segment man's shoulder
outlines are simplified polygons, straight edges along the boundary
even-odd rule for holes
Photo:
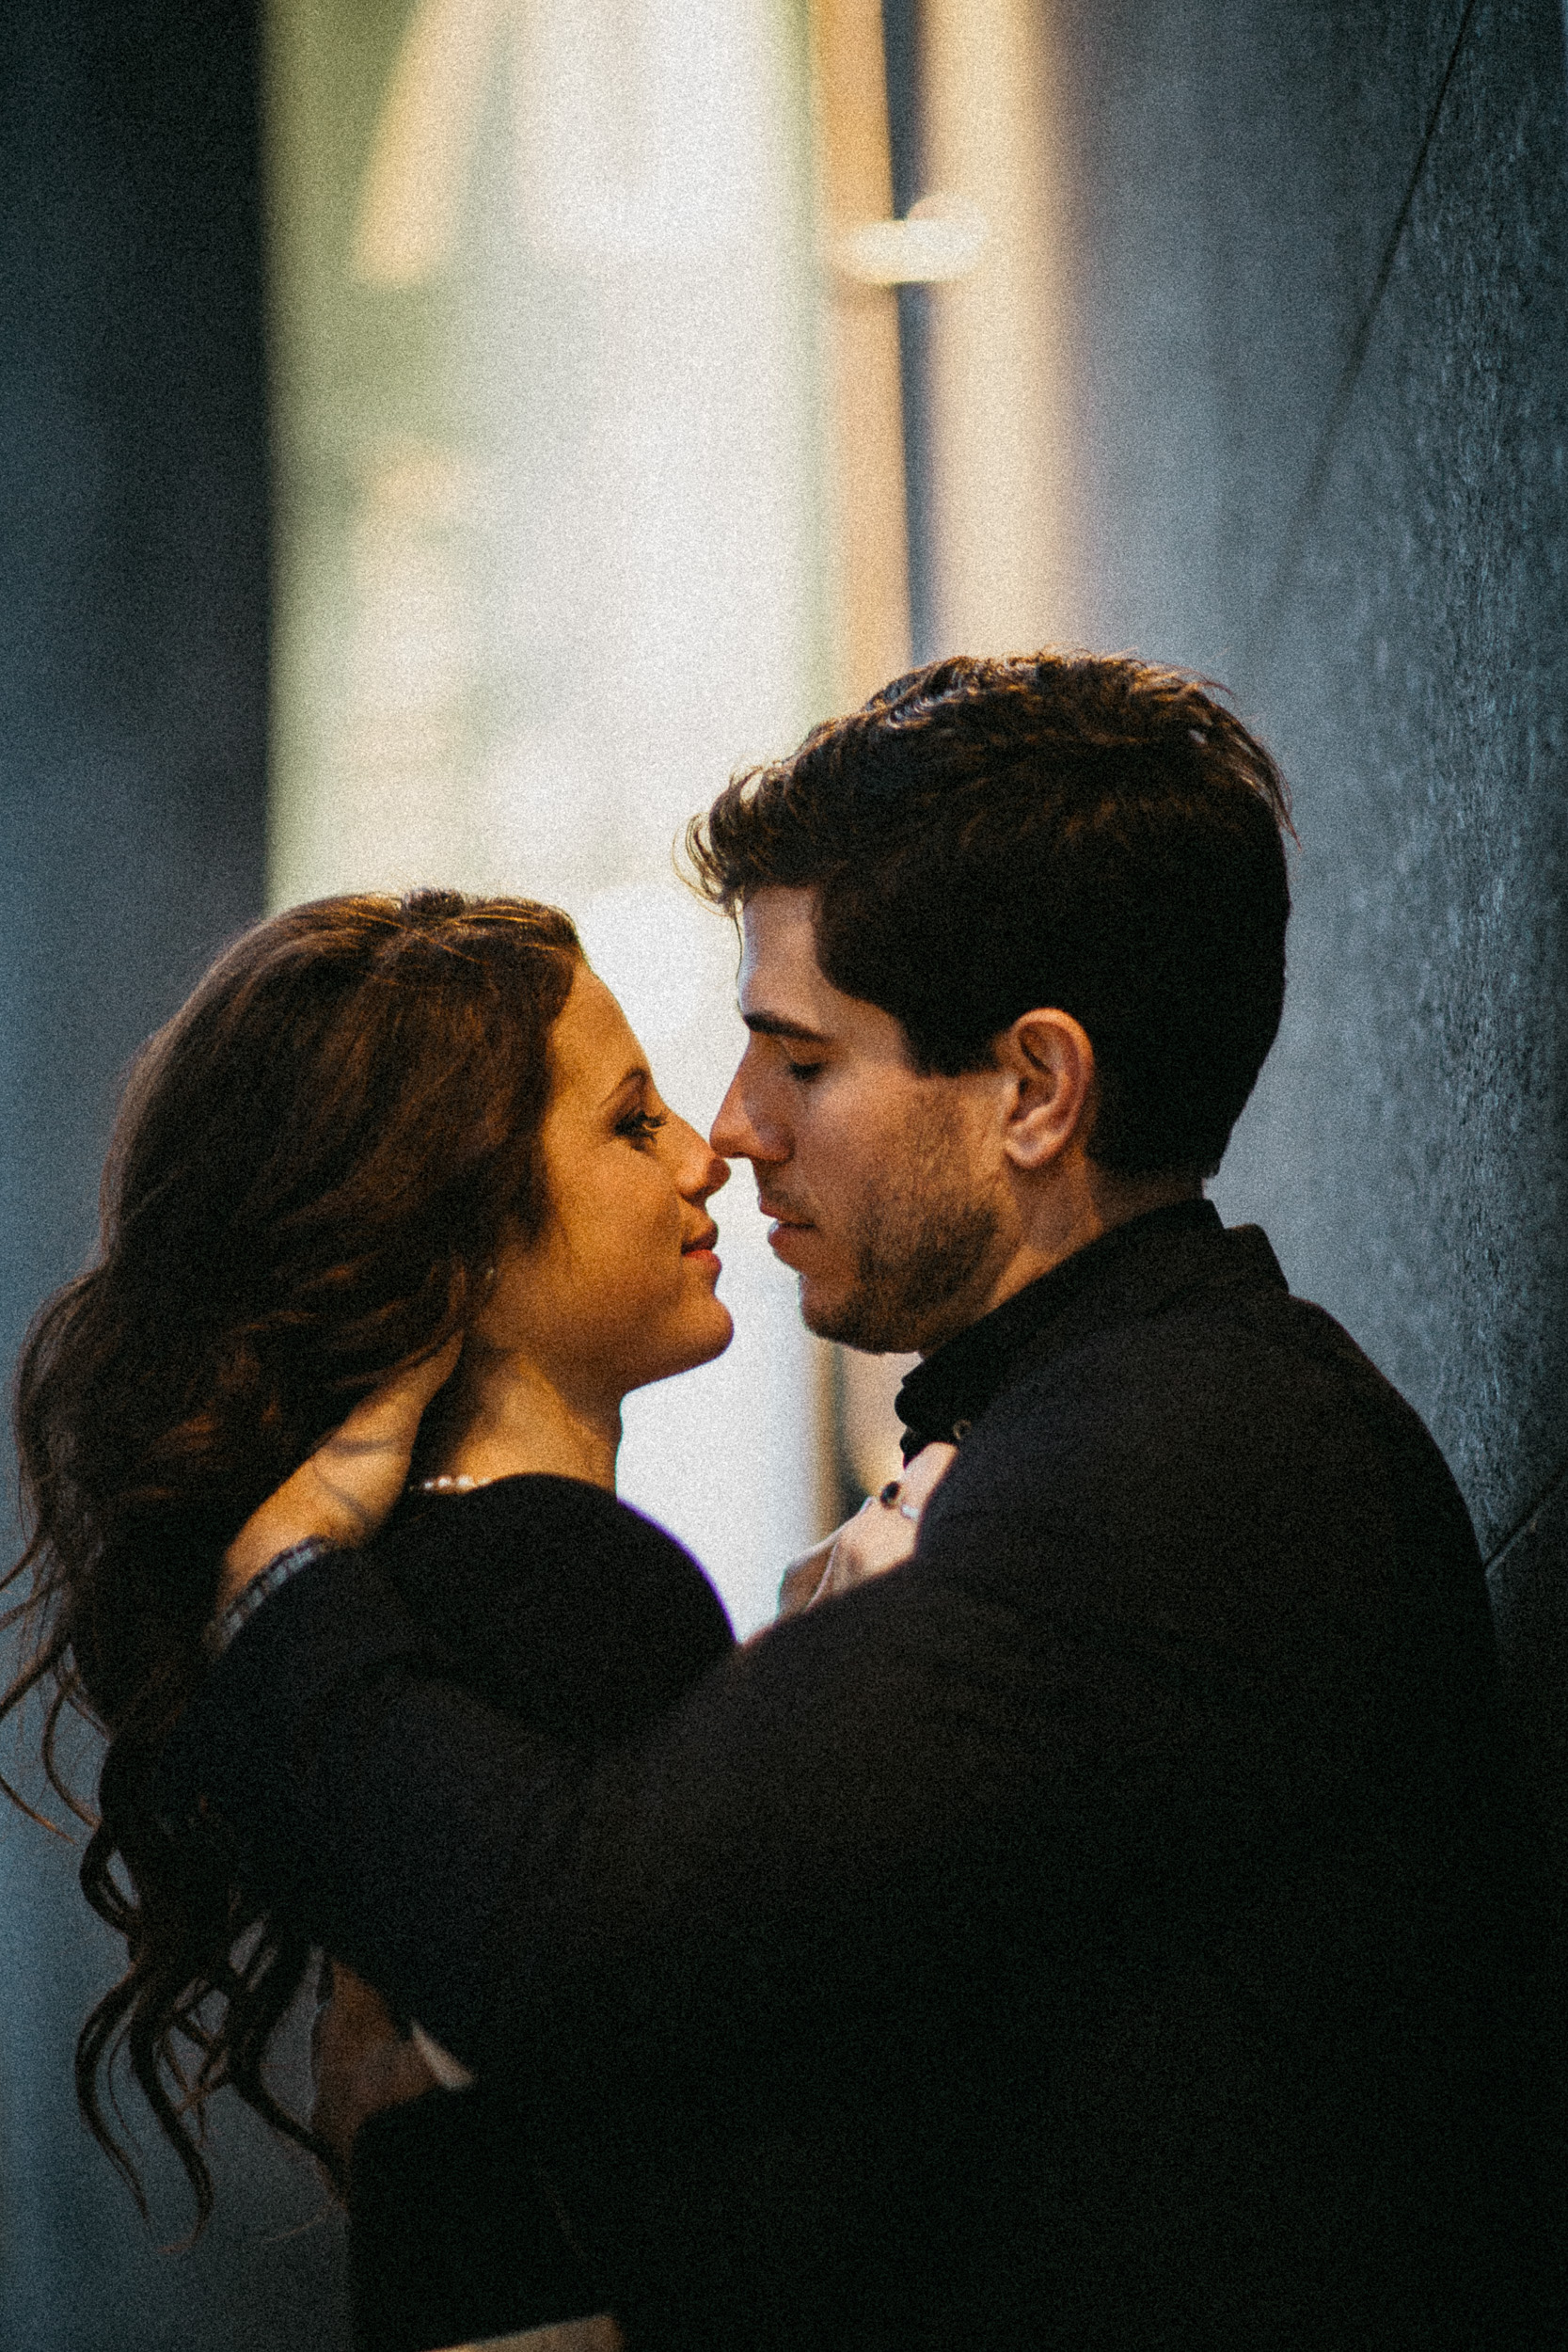
[[[992,1518],[1045,1513],[1092,1546],[1102,1540],[1196,1543],[1282,1553],[1338,1544],[1354,1524],[1356,1549],[1439,1549],[1459,1560],[1474,1551],[1468,1518],[1446,1463],[1417,1413],[1327,1311],[1271,1283],[1196,1287],[1079,1336],[1072,1344],[1024,1357],[969,1437],[947,1484],[946,1511]]]
[[[1196,1283],[1079,1334],[1067,1346],[1044,1347],[1022,1354],[981,1426],[994,1439],[1070,1421],[1089,1447],[1122,1437],[1148,1438],[1160,1428],[1195,1435],[1220,1417],[1223,1425],[1277,1425],[1281,1435],[1354,1426],[1375,1433],[1381,1440],[1437,1453],[1416,1411],[1332,1315],[1276,1283]]]

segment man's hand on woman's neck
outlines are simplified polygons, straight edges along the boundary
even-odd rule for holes
[[[366,1541],[385,1522],[404,1491],[422,1415],[459,1360],[462,1340],[455,1335],[439,1351],[400,1368],[367,1397],[287,1481],[250,1516],[224,1555],[214,1601],[221,1612],[279,1554],[315,1536],[347,1548]]]
[[[436,1355],[400,1370],[384,1382],[248,1519],[224,1556],[216,1599],[220,1611],[279,1554],[315,1536],[350,1548],[375,1534],[405,1489],[421,1418],[459,1360],[456,1338]],[[450,1405],[442,1401],[450,1433],[437,1448],[431,1471],[483,1484],[509,1475],[545,1472],[613,1489],[620,1428],[619,1401],[573,1402],[525,1357],[470,1343]]]

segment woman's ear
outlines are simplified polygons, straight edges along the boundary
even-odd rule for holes
[[[1019,1169],[1039,1169],[1057,1160],[1075,1143],[1085,1147],[1092,1127],[1096,1098],[1094,1048],[1085,1029],[1073,1016],[1056,1009],[1037,1009],[1023,1014],[995,1040],[996,1064],[1012,1079],[1014,1089],[1003,1141],[1006,1156]]]

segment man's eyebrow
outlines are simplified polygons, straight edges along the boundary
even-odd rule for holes
[[[783,1016],[761,1011],[753,1012],[742,1011],[742,1018],[749,1030],[757,1035],[784,1038],[826,1046],[832,1040],[803,1024],[790,1020]]]

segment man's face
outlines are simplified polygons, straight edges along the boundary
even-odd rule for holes
[[[744,909],[738,1004],[752,1037],[711,1133],[715,1151],[752,1161],[763,1212],[775,1219],[769,1246],[800,1277],[801,1314],[811,1330],[868,1352],[929,1351],[983,1312],[1017,1243],[1016,1217],[1000,1146],[1001,1073],[989,1070],[954,1077],[922,1074],[911,1066],[902,1025],[883,1009],[836,990],[817,966],[810,890],[776,888],[760,891]]]

